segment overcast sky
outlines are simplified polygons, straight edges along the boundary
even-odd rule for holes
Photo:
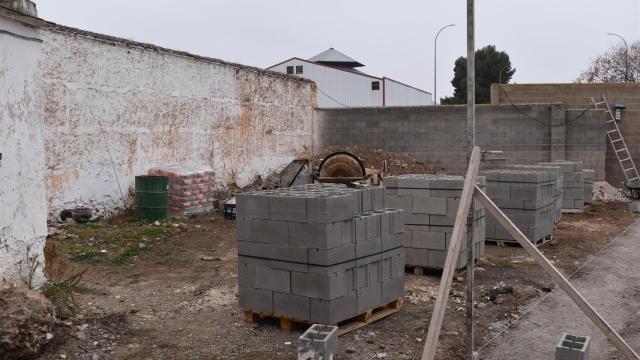
[[[440,34],[438,50],[438,98],[453,93],[451,82],[455,58],[466,55],[466,0],[328,0],[319,1],[299,0],[193,0],[189,1],[147,0],[36,0],[40,17],[61,24],[249,65],[267,67],[294,56],[308,58],[332,46],[366,65],[361,71],[380,76],[384,75],[433,92],[433,40],[438,28],[450,23],[458,24]],[[607,32],[619,33],[630,42],[640,40],[640,0],[476,0],[476,44],[478,48],[490,44],[508,53],[517,72],[511,82],[572,82],[581,70],[588,67],[589,59],[620,42],[618,38],[606,36]]]

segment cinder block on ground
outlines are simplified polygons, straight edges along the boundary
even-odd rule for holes
[[[314,324],[298,339],[297,350],[298,348],[298,360],[332,360],[337,347],[338,327]]]
[[[588,360],[589,358],[590,337],[572,335],[564,332],[556,348],[556,353],[555,360]]]

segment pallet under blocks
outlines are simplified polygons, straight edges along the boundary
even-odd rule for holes
[[[380,188],[355,189],[333,184],[314,184],[273,190],[245,193],[237,196],[238,275],[240,307],[255,313],[304,322],[335,324],[383,305],[401,297],[404,289],[404,255],[402,249],[404,229],[404,218],[402,210],[386,209],[384,201],[384,190]]]

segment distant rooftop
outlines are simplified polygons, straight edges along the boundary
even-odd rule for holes
[[[308,61],[322,64],[330,66],[338,67],[351,68],[362,67],[365,65],[338,51],[333,48],[329,48],[329,49],[308,59]]]

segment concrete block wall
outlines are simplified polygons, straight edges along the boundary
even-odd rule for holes
[[[539,165],[548,166],[558,166],[563,178],[563,210],[566,212],[583,212],[585,200],[584,194],[585,194],[584,188],[585,188],[583,173],[583,166],[582,162],[576,162],[564,160],[561,160],[549,163],[539,163]]]
[[[385,178],[385,203],[390,206],[404,210],[406,223],[404,237],[404,249],[406,257],[406,264],[428,268],[439,269],[443,268],[450,242],[464,181],[463,176],[412,174]],[[458,259],[457,268],[462,268],[466,265],[467,249],[467,236],[473,236],[475,249],[475,258],[481,258],[484,253],[485,209],[474,199],[473,212],[473,234],[472,229],[468,228],[463,241],[460,255]],[[485,184],[484,177],[479,177],[478,182],[482,188]]]
[[[599,118],[602,125],[607,114],[595,115],[596,111],[590,110],[575,121],[570,121],[581,115],[585,109],[593,107],[591,97],[598,99],[605,93],[610,104],[620,103],[625,105],[622,115],[622,120],[618,124],[633,157],[637,161],[640,157],[640,83],[601,83],[593,84],[565,83],[563,84],[509,84],[493,85],[491,89],[492,104],[507,104],[511,101],[517,104],[560,102],[565,103],[568,109],[567,118],[569,123],[567,129],[570,139],[567,139],[567,155],[564,159],[583,162],[585,167],[595,170],[595,179],[599,181],[605,180],[617,187],[625,179],[613,149],[605,134],[592,137],[588,130],[593,124],[590,119]],[[581,149],[590,150],[590,154],[581,151]],[[606,148],[604,157],[602,153],[602,148]],[[585,136],[580,136],[580,132],[586,132]]]
[[[402,248],[404,229],[403,211],[384,208],[384,190],[380,188],[355,189],[335,184],[314,184],[274,190],[246,193],[237,196],[238,277],[240,306],[251,311],[324,324],[334,324],[401,297],[404,289],[404,255]]]
[[[314,152],[333,145],[354,145],[379,148],[409,155],[430,165],[435,169],[462,176],[467,167],[466,128],[466,111],[464,106],[326,109],[319,110],[316,117],[314,137]],[[576,113],[561,103],[523,104],[516,107],[510,104],[498,105],[478,105],[477,110],[476,139],[479,146],[484,150],[502,150],[508,164],[533,164],[563,159],[584,162],[596,171],[596,178],[604,177],[604,161],[606,149],[606,134],[604,128],[604,114],[600,111],[581,112]]]
[[[557,214],[556,207],[557,184],[552,172],[541,170],[498,169],[483,171],[479,174],[486,177],[486,193],[514,224],[532,241],[538,241],[552,234]],[[486,222],[486,239],[513,242],[517,242],[492,215],[488,214]]]

